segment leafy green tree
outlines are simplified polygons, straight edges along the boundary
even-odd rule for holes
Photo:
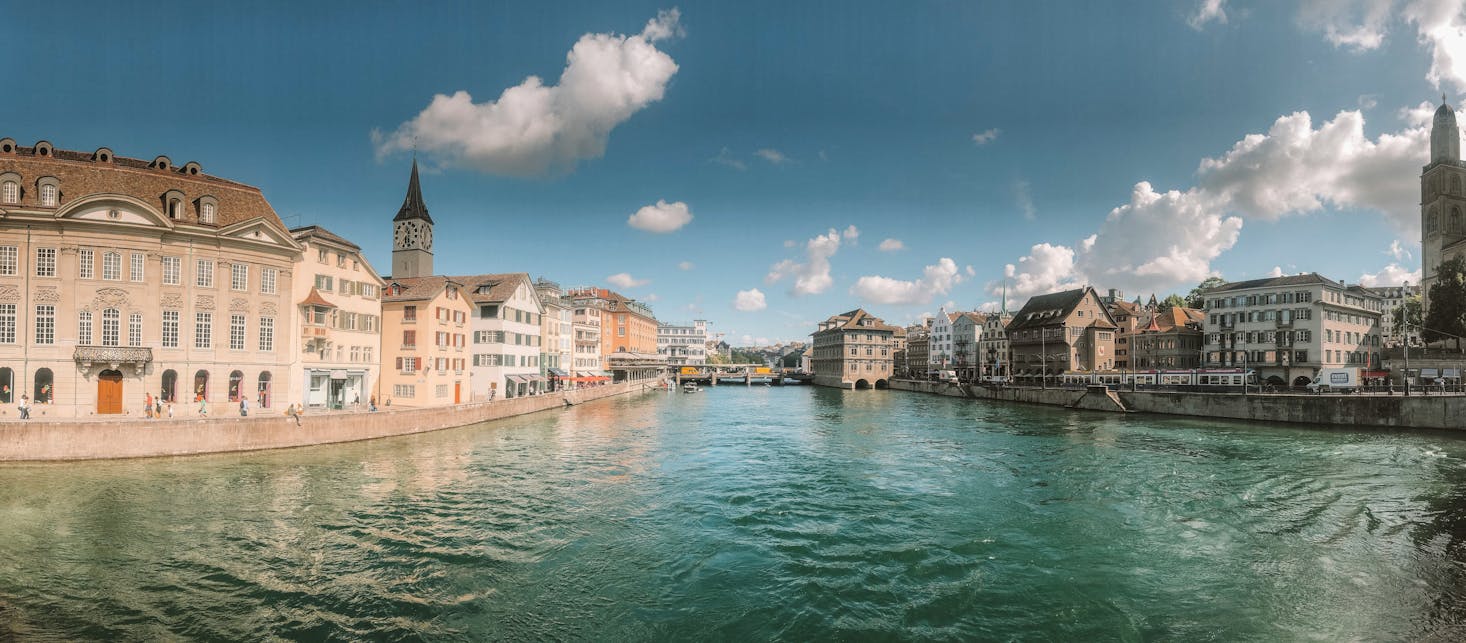
[[[1457,351],[1461,348],[1461,336],[1466,334],[1466,262],[1457,257],[1441,263],[1438,268],[1436,281],[1429,290],[1430,307],[1426,312],[1422,337],[1427,343],[1454,338]]]
[[[1204,280],[1189,292],[1185,299],[1185,304],[1187,307],[1200,309],[1205,307],[1204,291],[1226,284],[1226,280],[1219,277],[1213,276]]]
[[[1184,307],[1190,307],[1188,304],[1188,300],[1176,294],[1171,294],[1158,304],[1158,308],[1163,311],[1177,306]]]

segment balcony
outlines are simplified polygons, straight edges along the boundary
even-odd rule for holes
[[[304,326],[302,329],[302,338],[308,340],[322,338],[327,338],[329,331],[327,328],[318,326]]]
[[[152,362],[151,348],[141,347],[98,346],[77,346],[74,350],[74,359],[80,371],[84,376],[94,369],[103,369],[118,370],[123,366],[131,366],[139,376],[144,373],[148,364]]]
[[[1275,322],[1276,328],[1292,328],[1294,325],[1294,320],[1290,319],[1286,319],[1278,318]]]

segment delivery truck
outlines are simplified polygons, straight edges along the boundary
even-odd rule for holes
[[[1317,376],[1307,387],[1310,392],[1317,393],[1340,392],[1351,392],[1359,389],[1361,384],[1361,368],[1321,368]]]

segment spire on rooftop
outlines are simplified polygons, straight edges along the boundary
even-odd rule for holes
[[[424,203],[420,187],[418,166],[414,155],[408,189],[404,202],[393,221],[400,221],[414,219],[421,219],[430,224],[433,222]]]

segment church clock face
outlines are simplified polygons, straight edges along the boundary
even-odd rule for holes
[[[421,233],[422,242],[421,244],[424,250],[431,250],[432,246],[432,233],[431,228],[427,226],[423,226]]]
[[[408,224],[404,223],[399,223],[396,227],[394,238],[394,247],[405,247],[408,236]]]

